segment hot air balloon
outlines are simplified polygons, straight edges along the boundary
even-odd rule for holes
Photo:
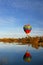
[[[27,51],[23,57],[23,60],[27,62],[30,62],[32,57],[30,53]]]
[[[26,26],[25,24],[23,28],[24,30],[27,35],[31,32],[32,28],[32,25],[31,27],[28,23]]]

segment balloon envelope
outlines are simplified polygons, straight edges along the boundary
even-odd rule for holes
[[[25,33],[28,34],[31,32],[32,28],[30,25],[24,25],[23,30],[24,28]]]

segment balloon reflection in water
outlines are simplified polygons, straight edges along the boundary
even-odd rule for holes
[[[30,62],[32,57],[30,53],[27,51],[23,57],[23,60],[27,62]]]

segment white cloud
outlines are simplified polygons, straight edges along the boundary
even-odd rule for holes
[[[15,26],[15,25],[18,21],[19,20],[13,17],[4,17],[6,18],[0,17],[0,28],[3,27],[7,27],[5,26],[9,27],[8,26],[10,27]]]
[[[35,28],[31,31],[30,35],[33,36],[43,36],[43,29],[39,28]]]
[[[5,37],[18,38],[26,37],[28,35],[21,29],[23,28],[16,28],[13,30],[6,31],[2,31],[1,30],[0,35],[1,38]],[[42,36],[43,34],[43,29],[39,28],[41,29],[37,28],[36,28],[32,29],[32,30],[29,34],[29,36]]]

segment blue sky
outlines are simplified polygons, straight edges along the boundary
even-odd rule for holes
[[[26,36],[25,32],[23,30],[23,26],[26,24],[30,24],[32,26],[32,30],[30,34],[29,33],[30,36],[43,35],[43,0],[0,0],[0,37],[22,37]]]

